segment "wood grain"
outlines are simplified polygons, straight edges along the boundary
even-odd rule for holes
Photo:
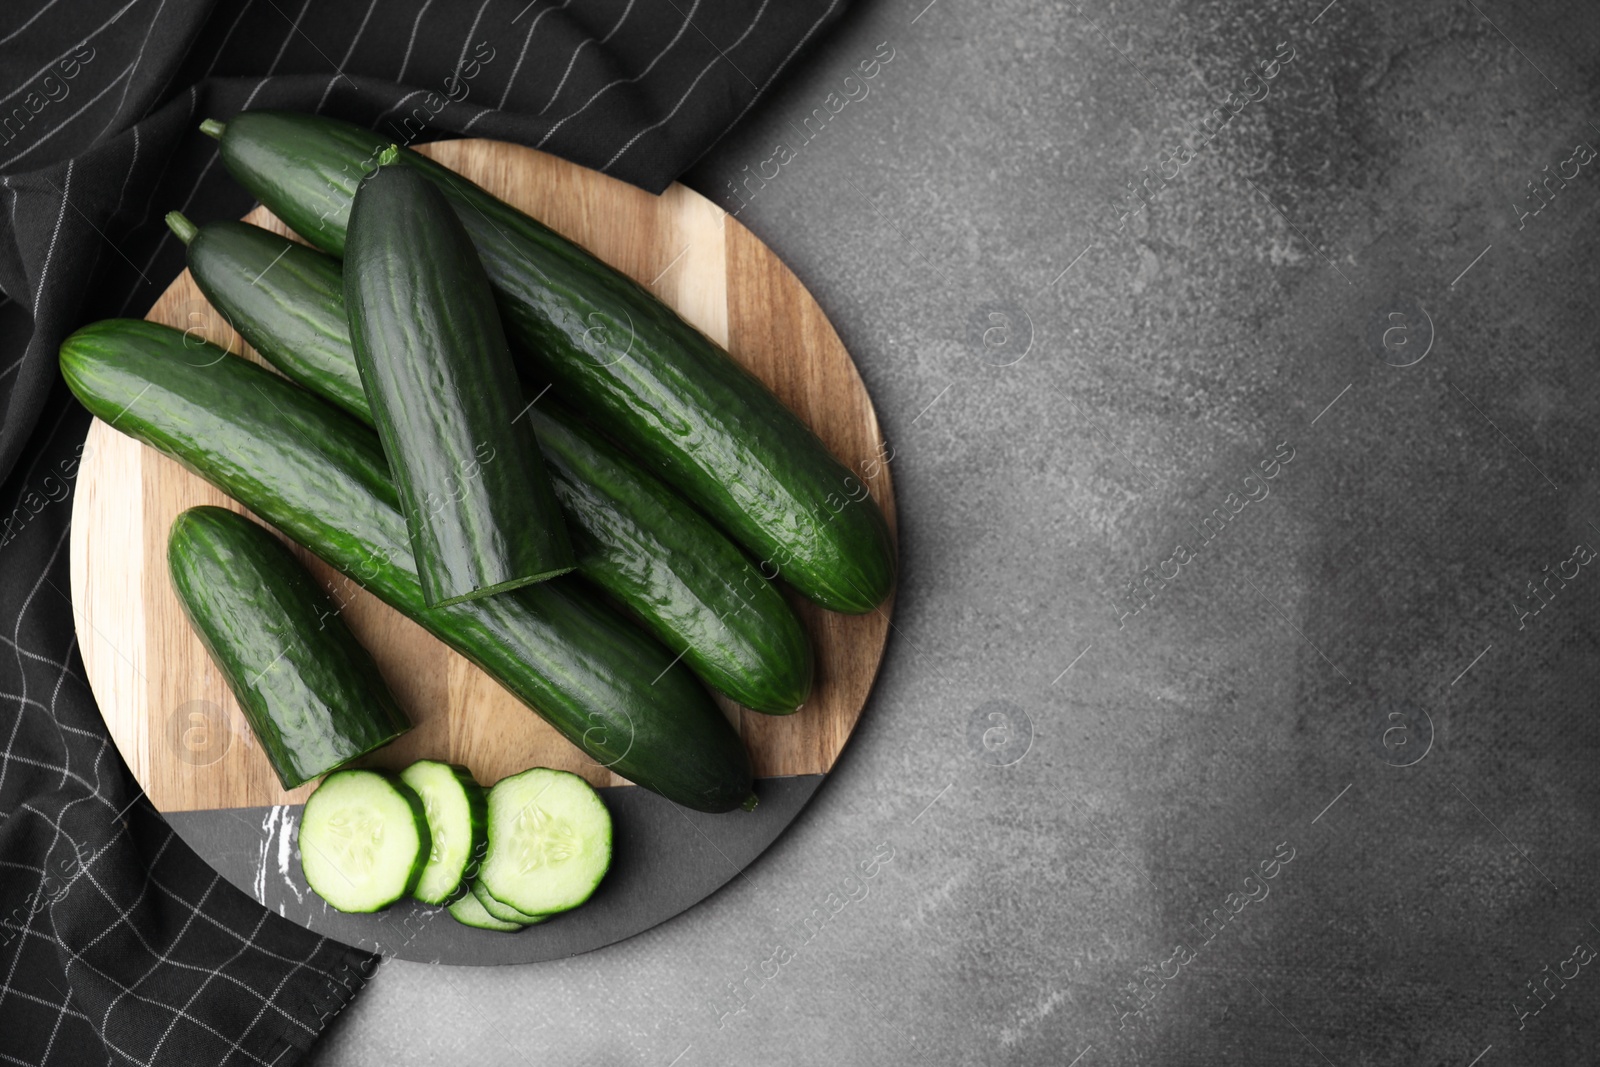
[[[78,480],[70,548],[74,608],[86,670],[113,739],[158,810],[199,810],[302,802],[312,787],[282,791],[228,689],[190,628],[166,580],[165,551],[169,523],[182,509],[205,502],[245,510],[180,466],[96,419],[88,436]],[[823,312],[794,275],[749,231],[705,199],[678,184],[659,197],[541,153],[497,142],[467,139],[419,149],[545,222],[644,284],[763,379],[868,486],[894,525],[893,493],[876,416],[853,363]],[[374,657],[416,727],[364,764],[396,768],[424,755],[464,763],[486,784],[534,764],[571,769],[598,785],[627,784],[591,761],[478,669],[302,550],[297,550]],[[798,714],[778,719],[721,703],[746,739],[758,777],[829,771],[861,713],[883,652],[892,604],[862,617],[839,616],[794,599],[817,647],[818,673],[813,696]],[[184,271],[146,316],[256,360]],[[264,208],[245,219],[287,233]]]

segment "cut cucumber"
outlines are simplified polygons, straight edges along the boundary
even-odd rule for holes
[[[306,802],[298,834],[303,874],[309,886],[331,906],[345,912],[374,912],[386,907],[414,890],[421,876],[430,850],[427,820],[421,801],[396,775],[368,770],[347,770],[328,775]]]
[[[471,870],[481,858],[486,842],[486,800],[484,791],[465,767],[431,760],[418,760],[401,772],[401,780],[416,793],[423,804],[431,840],[427,863],[412,895],[419,901],[435,905],[447,903],[461,889]]]
[[[256,739],[285,789],[295,788],[393,740],[412,727],[370,655],[345,624],[336,605],[282,542],[260,525],[232,511],[209,505],[184,510],[171,524],[167,553],[169,576],[178,601],[245,714]]]
[[[426,603],[437,608],[539,582],[574,569],[576,562],[559,504],[529,426],[518,422],[522,394],[495,300],[472,240],[440,190],[416,169],[389,163],[394,147],[359,188],[350,217],[343,281],[350,332],[361,380],[407,519],[413,553]]]
[[[582,777],[565,771],[535,768],[501,780],[488,794],[488,853],[479,875],[483,888],[497,900],[529,915],[545,915],[576,908],[590,897],[608,870],[612,851],[612,826],[609,811],[591,786]]]
[[[499,920],[486,911],[483,905],[472,892],[467,892],[448,905],[447,911],[455,920],[464,925],[481,929],[506,932],[514,932],[522,929],[524,924]]]
[[[549,915],[532,915],[524,913],[494,898],[483,885],[482,881],[475,879],[470,886],[470,891],[484,909],[497,920],[516,923],[520,925],[532,925],[545,921]]]

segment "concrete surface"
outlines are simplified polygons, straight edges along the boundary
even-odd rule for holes
[[[762,167],[772,177],[739,213],[811,286],[858,359],[894,448],[905,571],[890,654],[861,730],[818,800],[746,877],[651,934],[563,963],[498,971],[386,964],[312,1057],[317,1064],[719,1064],[1589,1064],[1600,1041],[1594,692],[1600,680],[1600,515],[1593,303],[1600,189],[1600,107],[1600,22],[1592,5],[1324,0],[1081,1],[879,0],[859,8],[777,99],[702,162],[691,183],[739,208],[726,184]],[[1194,126],[1231,91],[1238,112],[1212,136]],[[864,85],[844,80],[883,43],[889,58]],[[856,94],[801,144],[804,118]]]

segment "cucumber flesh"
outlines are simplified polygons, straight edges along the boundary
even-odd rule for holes
[[[422,800],[430,834],[430,851],[422,875],[412,895],[419,901],[437,905],[447,903],[461,890],[470,870],[480,858],[486,842],[485,821],[486,802],[484,792],[466,768],[433,760],[420,760],[407,767],[399,776]]]
[[[487,912],[476,896],[471,892],[467,892],[448,905],[447,910],[454,919],[463,925],[481,929],[505,932],[514,932],[522,929],[524,924],[499,920]]]
[[[332,907],[345,912],[374,912],[388,906],[415,889],[429,853],[429,832],[422,802],[397,776],[368,770],[338,771],[326,777],[306,803],[298,832],[303,873],[308,885]]]
[[[484,889],[496,899],[526,914],[543,915],[573,909],[590,898],[609,868],[612,849],[612,825],[609,811],[594,789],[582,778],[567,771],[535,768],[501,780],[489,793],[488,812],[489,849],[479,877]]]
[[[483,909],[498,920],[525,925],[533,925],[544,921],[550,916],[526,914],[499,901],[490,894],[479,879],[471,883],[470,893],[475,896]]]

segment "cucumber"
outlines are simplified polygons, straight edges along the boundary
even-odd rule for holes
[[[541,456],[526,425],[519,425],[520,388],[492,291],[470,238],[439,190],[415,169],[391,164],[394,147],[359,188],[350,216],[344,285],[351,337],[362,381],[401,500],[425,599],[432,606],[444,606],[546,580],[575,568],[575,561],[563,518]]]
[[[352,349],[343,293],[343,272],[339,260],[265,229],[238,221],[218,221],[197,227],[178,211],[165,216],[169,228],[186,246],[187,264],[192,277],[206,298],[257,352],[282,373],[370,424],[371,417]]]
[[[486,794],[465,767],[432,760],[418,760],[400,773],[401,780],[418,796],[423,805],[430,833],[430,850],[422,876],[412,893],[416,899],[429,904],[446,904],[463,889],[486,847]]]
[[[327,596],[288,549],[265,529],[235,512],[206,505],[180,512],[169,530],[168,573],[181,606],[240,705],[283,788],[292,789],[400,736],[412,727],[369,654],[349,630]]]
[[[766,714],[791,714],[809,697],[813,674],[812,646],[802,624],[779,591],[735,544],[666,485],[591,429],[551,404],[530,409],[528,415],[552,473],[557,495],[569,514],[582,514],[587,521],[572,526],[582,574],[627,605],[670,648],[683,648],[683,661],[702,680],[741,705]]]
[[[350,770],[330,773],[307,800],[297,833],[303,874],[308,885],[331,906],[342,912],[378,912],[413,891],[423,871],[429,850],[429,830],[421,801],[395,775],[367,770]]]
[[[66,338],[59,363],[68,386],[91,413],[183,464],[458,651],[536,711],[585,753],[629,780],[694,809],[717,813],[752,803],[750,761],[735,730],[689,672],[672,663],[674,655],[602,602],[584,584],[562,578],[446,608],[426,607],[412,562],[404,523],[380,446],[373,432],[275,374],[208,344],[197,350],[180,330],[126,318],[90,324]]]
[[[540,923],[548,919],[549,915],[529,915],[499,901],[489,893],[480,880],[474,880],[471,885],[471,891],[485,911],[500,921],[510,922],[525,926]]]
[[[574,244],[446,168],[408,150],[400,150],[398,161],[430,177],[458,212],[498,293],[506,327],[528,358],[524,376],[549,380],[704,511],[773,572],[823,608],[852,613],[869,612],[886,598],[894,582],[894,554],[884,517],[859,480],[762,383],[645,289]],[[356,126],[320,116],[251,110],[224,124],[207,119],[201,130],[220,139],[220,153],[229,173],[306,240],[336,255],[344,254],[351,205],[358,183],[388,146],[388,139]]]
[[[522,929],[526,924],[499,920],[492,916],[472,892],[466,892],[447,906],[448,913],[461,924],[476,928],[504,932],[514,932]]]
[[[612,850],[612,825],[609,811],[589,782],[572,773],[540,767],[501,780],[490,790],[488,805],[489,847],[478,878],[484,890],[495,899],[528,915],[547,915],[576,908],[590,898],[609,868]]]
[[[813,655],[804,627],[777,589],[729,539],[647,469],[547,400],[526,411],[566,517],[580,573],[626,605],[670,649],[685,649],[684,661],[702,680],[743,706],[768,714],[794,712],[810,695]],[[337,260],[260,228],[237,222],[210,223],[198,228],[177,212],[166,221],[188,245],[188,268],[204,293],[251,345],[284,374],[370,424],[371,417],[346,325],[342,268]]]

